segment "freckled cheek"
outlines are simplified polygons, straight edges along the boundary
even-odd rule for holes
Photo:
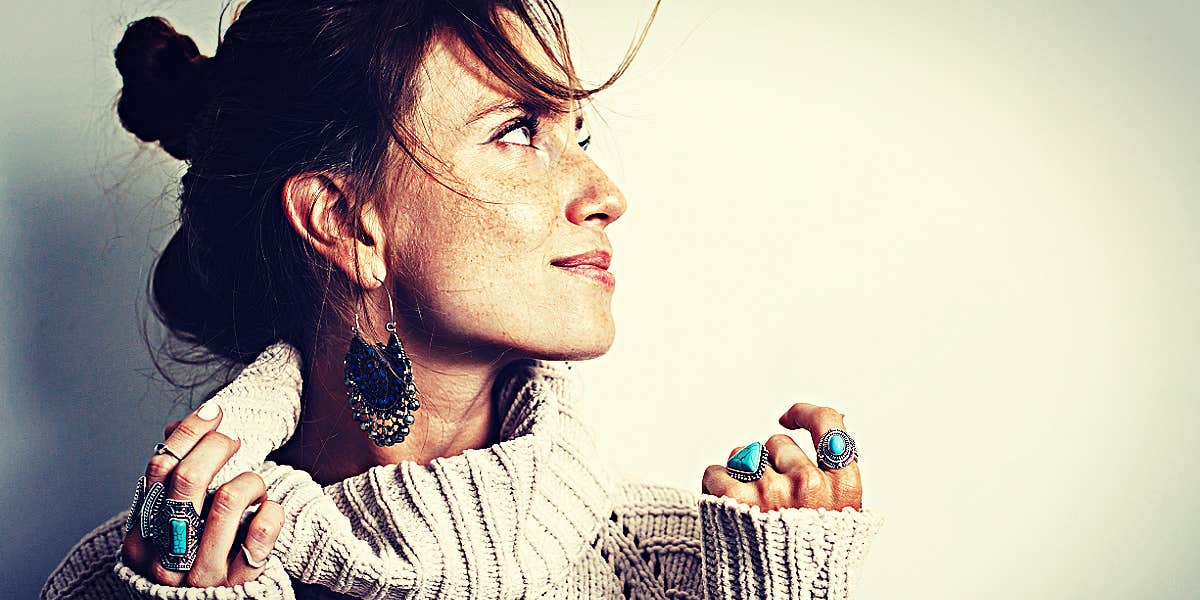
[[[553,234],[554,212],[541,200],[514,201],[509,197],[488,209],[475,211],[436,234],[438,239],[430,244],[427,258],[422,266],[426,278],[440,289],[463,290],[480,290],[502,288],[510,292],[535,283],[546,272],[549,260],[562,253],[567,242],[556,240]]]

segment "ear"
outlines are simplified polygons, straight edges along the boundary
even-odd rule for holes
[[[323,173],[306,172],[292,176],[284,183],[281,200],[284,214],[295,231],[332,264],[341,270],[349,280],[366,289],[375,289],[386,278],[387,269],[384,251],[384,229],[376,211],[370,206],[364,206],[357,222],[349,209],[350,201],[344,192],[348,187],[340,176]]]

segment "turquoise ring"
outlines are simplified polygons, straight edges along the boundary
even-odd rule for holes
[[[822,436],[817,445],[816,450],[819,465],[826,470],[832,470],[844,468],[858,458],[855,442],[851,436],[843,430],[833,427]]]
[[[743,482],[755,481],[761,477],[768,462],[769,453],[763,444],[756,441],[746,446],[729,459],[726,466],[726,470],[730,477]]]
[[[157,508],[154,531],[159,561],[165,568],[176,571],[187,571],[192,568],[197,553],[200,536],[205,523],[196,512],[193,502],[189,500],[165,499]]]

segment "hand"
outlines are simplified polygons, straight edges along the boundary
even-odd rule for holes
[[[169,424],[164,433],[167,446],[181,457],[181,461],[167,453],[152,456],[146,469],[147,487],[157,481],[166,485],[165,498],[191,500],[205,523],[193,567],[190,571],[176,571],[165,568],[158,559],[156,545],[141,537],[139,526],[135,523],[126,536],[122,546],[122,560],[140,574],[157,583],[176,587],[185,585],[195,587],[233,586],[255,579],[266,567],[252,567],[243,554],[243,544],[255,562],[263,561],[270,553],[281,530],[284,511],[279,504],[267,499],[265,483],[257,473],[244,472],[218,488],[213,495],[210,506],[205,509],[208,487],[216,474],[240,446],[240,441],[215,431],[224,415],[216,403],[210,403],[177,422]],[[256,503],[261,504],[247,527],[241,527],[241,519],[248,507]]]
[[[862,487],[857,459],[841,469],[827,470],[820,469],[804,450],[799,447],[789,435],[780,433],[771,436],[764,444],[770,458],[760,480],[743,482],[730,477],[724,465],[711,465],[706,468],[702,482],[702,492],[720,496],[727,496],[743,503],[758,506],[763,511],[789,507],[840,510],[846,507],[862,509]],[[807,403],[796,403],[780,417],[779,423],[789,429],[804,429],[810,433],[815,448],[823,434],[833,428],[846,430],[843,414],[831,408]],[[730,459],[745,446],[740,446],[729,453]]]

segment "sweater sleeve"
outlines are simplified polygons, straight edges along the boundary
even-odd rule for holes
[[[43,600],[72,600],[159,599],[218,600],[235,599],[294,600],[296,596],[290,579],[277,553],[271,554],[264,572],[255,579],[238,586],[222,587],[174,587],[157,584],[140,575],[120,560],[127,510],[112,517],[83,537],[67,554],[49,576],[39,596]]]
[[[236,586],[193,587],[187,586],[174,587],[155,583],[138,573],[122,562],[119,555],[113,567],[114,574],[125,584],[131,598],[153,600],[296,600],[290,579],[280,559],[272,552],[263,572],[255,579]]]
[[[704,599],[717,600],[760,598],[825,599],[834,600],[851,598],[871,541],[884,522],[883,516],[869,509],[857,510],[851,508],[835,511],[819,508],[788,508],[766,511],[724,496],[701,494],[698,500]]]
[[[613,540],[609,540],[605,550],[623,556],[618,575],[637,586],[651,588],[644,596],[702,600],[778,599],[850,599],[871,541],[885,520],[875,510],[791,508],[765,511],[724,496],[717,496],[648,481],[618,469],[615,493]],[[628,557],[627,547],[637,556]]]

